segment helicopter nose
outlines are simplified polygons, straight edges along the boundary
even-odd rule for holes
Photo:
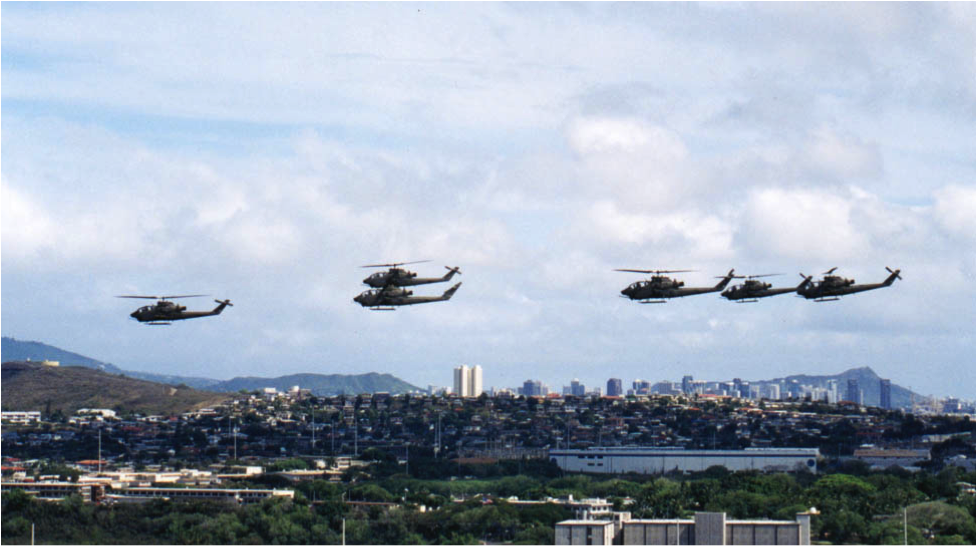
[[[139,318],[137,316],[138,312],[134,312],[130,314],[130,317],[135,319]]]

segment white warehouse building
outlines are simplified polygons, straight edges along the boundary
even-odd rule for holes
[[[549,451],[549,458],[563,470],[569,472],[619,474],[633,473],[646,474],[661,474],[674,471],[685,472],[701,472],[713,466],[722,466],[731,471],[757,470],[762,471],[802,471],[817,472],[817,464],[820,454],[818,448],[759,448],[740,450],[689,450],[678,448],[594,448],[585,450],[553,449]]]

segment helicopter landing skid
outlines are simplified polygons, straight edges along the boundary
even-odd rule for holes
[[[642,304],[665,304],[668,302],[665,300],[645,300],[640,302]]]

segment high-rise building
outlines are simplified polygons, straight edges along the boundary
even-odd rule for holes
[[[466,397],[470,396],[469,387],[469,367],[464,364],[454,369],[454,375],[453,392],[455,396]]]
[[[635,394],[641,395],[645,395],[650,393],[651,387],[651,382],[646,380],[639,379],[635,379],[632,384],[632,387]]]
[[[610,378],[607,382],[606,390],[607,396],[611,397],[620,396],[623,394],[622,380],[617,378]]]
[[[479,397],[483,392],[483,373],[481,365],[474,365],[469,371],[469,376],[468,380],[469,386],[469,397]]]
[[[880,379],[880,402],[879,406],[883,409],[892,409],[891,396],[891,383],[889,379]]]
[[[568,392],[569,395],[578,396],[584,396],[586,391],[585,385],[584,385],[575,377],[571,382]]]
[[[861,399],[859,386],[858,379],[851,378],[847,380],[846,400],[857,404],[861,404]]]
[[[523,385],[521,392],[522,396],[540,396],[545,395],[543,392],[543,387],[541,382],[537,380],[526,380]]]
[[[693,375],[687,375],[683,376],[682,383],[682,392],[687,395],[692,394],[694,390],[693,385]]]
[[[477,397],[482,394],[483,390],[482,373],[482,368],[478,365],[470,367],[464,364],[454,369],[454,394],[461,397]]]

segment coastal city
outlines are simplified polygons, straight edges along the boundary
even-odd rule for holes
[[[170,415],[84,407],[71,412],[3,411],[3,490],[6,496],[18,491],[41,501],[78,501],[108,507],[123,504],[209,502],[241,508],[300,503],[314,513],[325,502],[340,520],[432,512],[505,505],[519,512],[550,505],[555,513],[535,525],[529,543],[650,544],[708,538],[709,518],[721,518],[731,537],[773,537],[778,543],[804,543],[812,539],[869,538],[831,528],[827,517],[836,518],[829,504],[788,515],[779,510],[758,515],[737,510],[702,512],[709,504],[642,509],[639,485],[690,485],[724,476],[764,481],[776,475],[812,485],[839,477],[930,477],[954,503],[974,504],[974,419],[972,403],[951,400],[915,402],[915,412],[864,404],[865,394],[855,381],[845,382],[845,392],[797,383],[701,382],[689,376],[679,382],[634,381],[624,394],[621,379],[608,379],[606,394],[571,381],[562,394],[550,393],[537,381],[527,380],[520,389],[484,390],[481,385],[482,366],[456,366],[451,389],[430,387],[432,393],[317,395],[299,385],[283,391],[272,387],[230,395],[226,403]],[[478,529],[478,535],[454,537],[451,541],[516,541],[516,533]],[[342,542],[342,524],[317,536],[293,536],[293,542]],[[4,540],[22,541],[26,529],[13,524],[5,509]],[[677,532],[647,517],[686,518]],[[881,398],[891,406],[890,381],[879,380]],[[617,477],[610,483],[636,481],[634,488],[611,488],[601,476]],[[356,543],[378,542],[366,529],[358,529]],[[747,523],[775,516],[768,529]],[[57,363],[27,363],[23,366],[55,368]]]

